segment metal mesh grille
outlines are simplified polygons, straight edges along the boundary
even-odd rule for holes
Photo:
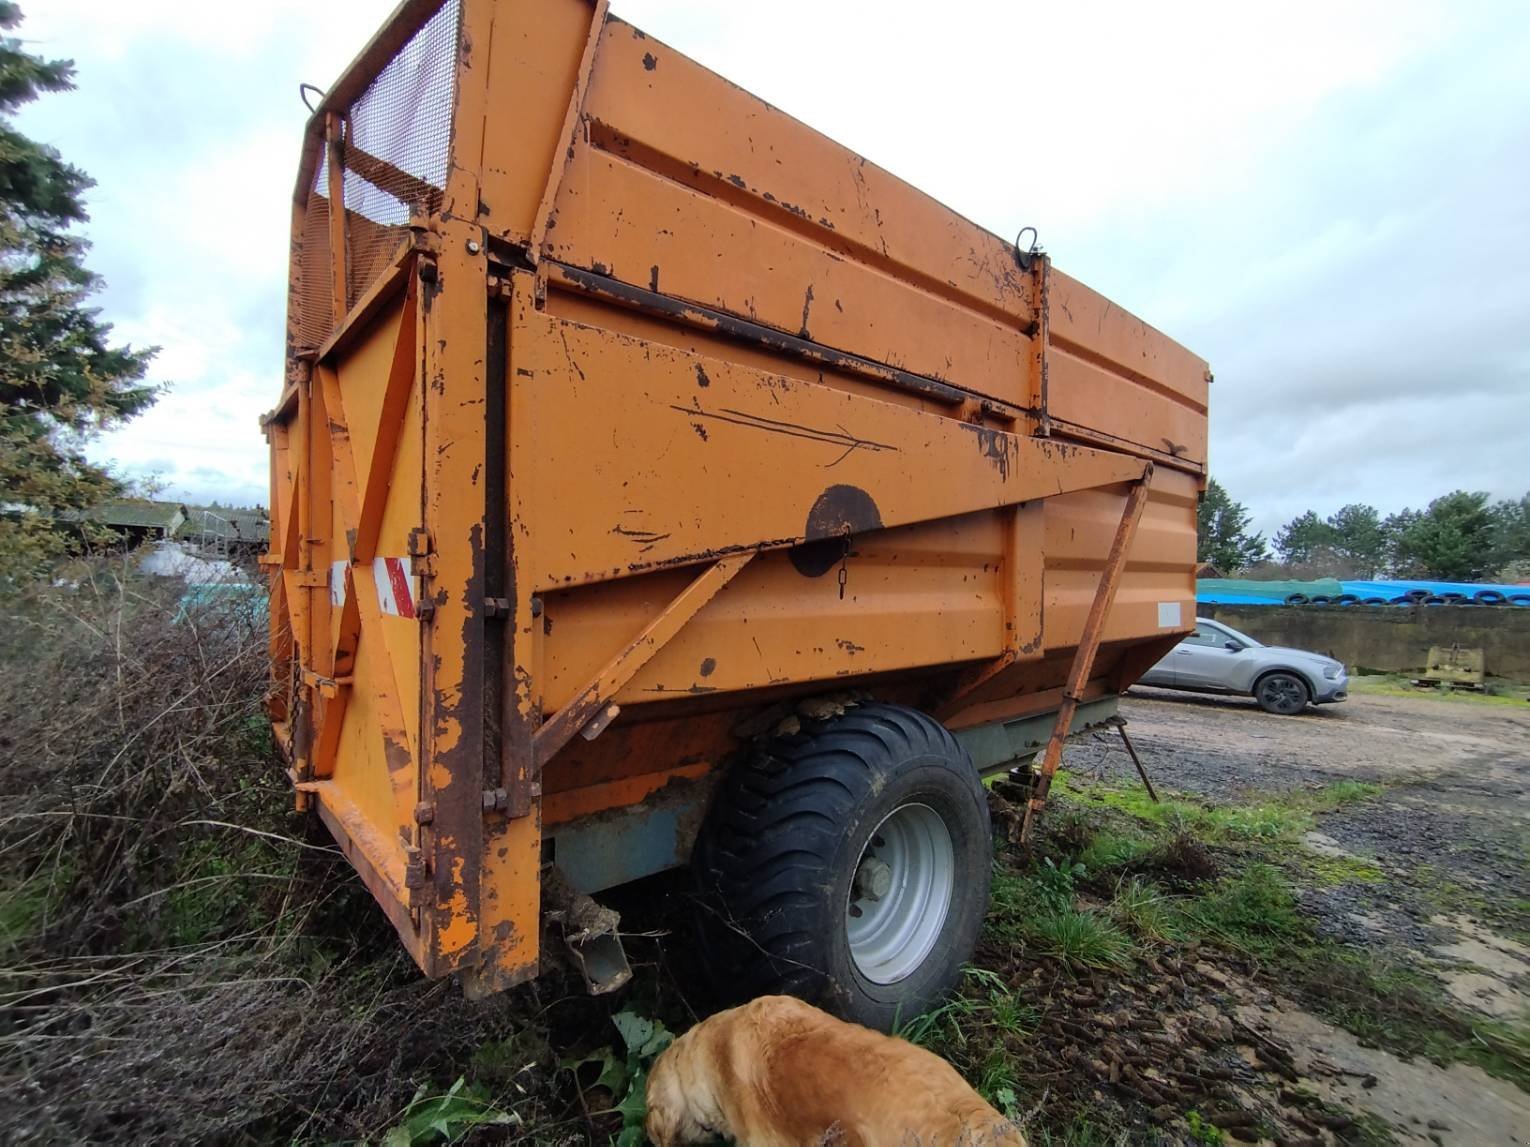
[[[345,143],[346,167],[344,189],[349,235],[347,302],[352,305],[399,244],[411,214],[425,214],[439,207],[447,169],[456,49],[460,16],[460,0],[449,0],[390,61],[351,108]]]
[[[460,0],[446,0],[374,78],[345,114],[343,144],[347,308],[353,305],[405,239],[409,217],[439,210],[448,165],[456,49],[460,24]],[[305,346],[318,346],[334,327],[329,242],[329,179],[327,157],[322,154],[306,206],[297,292],[299,334]]]
[[[309,349],[319,346],[334,326],[328,232],[329,222],[329,200],[320,194],[310,193],[306,204],[301,239],[301,250],[296,279],[292,286],[296,296],[298,323],[297,335],[302,346]]]

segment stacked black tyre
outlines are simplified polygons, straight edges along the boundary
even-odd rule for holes
[[[972,955],[986,910],[991,875],[992,849],[986,794],[970,757],[946,729],[924,713],[887,703],[863,703],[825,721],[802,721],[800,731],[768,740],[721,782],[695,850],[708,964],[721,988],[734,999],[774,993],[794,994],[854,1021],[888,1031],[935,1005],[955,984],[962,966]]]

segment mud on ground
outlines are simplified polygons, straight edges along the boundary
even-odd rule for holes
[[[1158,788],[1210,807],[1257,806],[1375,785],[1328,811],[1314,811],[1305,832],[1258,853],[1292,878],[1296,909],[1316,959],[1335,959],[1331,983],[1321,969],[1280,966],[1281,952],[1254,954],[1214,942],[1147,945],[1124,968],[1089,972],[987,940],[977,962],[1036,1005],[1039,1015],[1027,1040],[1006,1040],[1004,1056],[989,1054],[990,1085],[1004,1070],[1022,1070],[1032,1138],[1043,1142],[1393,1142],[1499,1144],[1530,1142],[1530,1094],[1476,1066],[1392,1053],[1377,1042],[1412,1050],[1421,1038],[1440,1059],[1458,1058],[1437,1027],[1471,1051],[1473,1040],[1517,1040],[1511,1066],[1489,1065],[1522,1083],[1530,984],[1530,707],[1446,703],[1436,698],[1357,695],[1351,702],[1288,719],[1264,714],[1249,702],[1139,690],[1122,703],[1131,737]],[[1079,813],[1068,799],[1141,786],[1115,732],[1070,744],[1063,763],[1070,776],[1035,854],[1007,858],[1020,867],[1078,851]],[[1223,877],[1250,857],[1212,847]],[[1315,1015],[1313,1008],[1347,1022],[1359,1036]],[[1355,983],[1381,990],[1360,1003]],[[969,1077],[985,1069],[968,1060]]]
[[[1530,1009],[1530,953],[1523,945],[1530,936],[1530,707],[1445,702],[1425,691],[1417,698],[1359,694],[1345,704],[1310,710],[1297,718],[1272,717],[1242,699],[1203,698],[1137,689],[1123,702],[1130,735],[1152,776],[1172,789],[1221,802],[1256,800],[1259,795],[1354,781],[1383,785],[1381,793],[1322,815],[1303,843],[1313,852],[1377,866],[1384,878],[1304,887],[1303,908],[1318,919],[1320,933],[1357,945],[1385,948],[1435,970],[1476,969],[1501,979],[1496,999],[1479,1001],[1494,1015],[1514,1015]],[[1118,741],[1096,736],[1069,749],[1067,767],[1115,783],[1130,783],[1137,778]]]

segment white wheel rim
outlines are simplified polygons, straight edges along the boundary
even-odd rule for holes
[[[893,984],[913,974],[926,959],[941,934],[954,893],[954,850],[950,832],[942,817],[927,805],[911,803],[899,807],[882,820],[868,839],[852,879],[846,910],[846,924],[851,957],[861,975],[876,984]]]

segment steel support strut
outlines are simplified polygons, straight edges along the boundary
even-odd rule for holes
[[[1043,753],[1021,828],[1021,842],[1028,840],[1035,816],[1044,808],[1051,782],[1060,764],[1061,752],[1091,673],[1104,628],[1105,619],[1114,601],[1129,550],[1146,504],[1153,466],[1148,462],[1140,479],[1132,485],[1097,587],[1069,673],[1053,730]]]
[[[662,647],[714,597],[756,555],[751,551],[725,557],[708,566],[667,606],[648,625],[639,636],[626,646],[532,736],[532,756],[537,772],[581,729],[587,729],[591,740],[613,719],[612,699]]]

